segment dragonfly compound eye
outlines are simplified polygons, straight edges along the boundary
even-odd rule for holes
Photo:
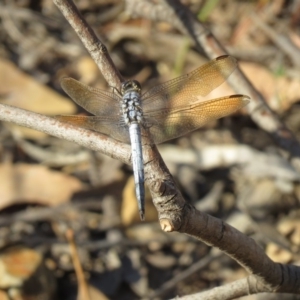
[[[121,86],[121,94],[123,95],[131,91],[135,91],[139,93],[140,93],[141,89],[141,87],[138,81],[134,80],[128,80],[124,82],[123,82]]]

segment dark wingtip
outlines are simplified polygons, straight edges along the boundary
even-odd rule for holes
[[[233,98],[242,97],[248,97],[250,99],[248,96],[241,94],[233,94],[235,95],[230,95],[229,98]]]
[[[218,57],[217,56],[216,60],[221,60],[226,58],[230,56],[228,55],[223,55]]]
[[[226,54],[224,55],[219,56],[215,59],[217,60],[221,60],[226,58],[230,56],[231,55]]]
[[[243,98],[245,100],[250,100],[251,98],[249,96],[241,94],[233,94],[235,95],[230,95],[229,98]]]

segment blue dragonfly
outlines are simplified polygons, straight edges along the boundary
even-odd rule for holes
[[[210,121],[226,116],[243,107],[250,101],[248,96],[238,94],[205,101],[198,99],[209,94],[213,90],[224,82],[237,66],[237,60],[229,55],[224,55],[208,62],[190,73],[156,86],[142,94],[140,83],[134,80],[127,80],[122,83],[120,90],[106,91],[90,87],[71,78],[64,78],[61,83],[63,90],[79,105],[95,116],[57,116],[59,120],[84,128],[93,130],[102,133],[122,142],[131,144],[133,168],[136,194],[140,216],[143,221],[145,215],[144,198],[144,174],[141,132],[141,127],[148,129],[155,145],[179,137],[197,129]]]

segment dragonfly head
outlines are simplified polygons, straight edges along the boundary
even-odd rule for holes
[[[141,91],[141,86],[139,82],[135,80],[126,80],[128,81],[124,81],[121,86],[121,94],[124,95],[124,94],[129,92],[134,91],[138,93],[142,92]]]

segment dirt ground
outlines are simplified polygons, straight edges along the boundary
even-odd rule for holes
[[[162,231],[150,192],[146,190],[146,220],[142,223],[138,212],[133,174],[131,166],[101,153],[39,131],[19,126],[11,122],[0,123],[0,299],[54,299],[61,300],[88,299],[85,293],[90,293],[90,299],[166,299],[185,296],[224,285],[247,276],[247,270],[222,252],[183,233]],[[210,121],[196,131],[159,145],[158,149],[185,200],[197,209],[226,222],[254,240],[272,260],[284,264],[299,265],[300,227],[300,174],[292,160],[296,142],[289,145],[278,142],[281,130],[263,127],[264,122],[253,116],[253,99],[250,105],[224,118]],[[9,105],[48,116],[65,115],[91,116],[91,114],[71,100],[59,84],[63,77],[72,77],[87,85],[108,91],[113,90],[62,13],[51,0],[2,0],[0,6],[0,103]],[[210,31],[229,54],[237,59],[240,68],[263,97],[274,114],[293,134],[290,140],[297,141],[300,137],[300,1],[217,1],[183,0],[183,4]],[[198,47],[187,32],[181,31],[163,18],[133,14],[127,7],[136,1],[96,0],[79,0],[74,2],[84,18],[105,45],[116,67],[125,78],[140,81],[143,91],[196,69],[211,59]],[[242,87],[236,91],[225,83],[209,94],[209,99],[234,94],[248,94]],[[242,299],[277,299],[274,294],[256,294]],[[299,299],[287,294],[278,299]],[[159,1],[145,1],[154,7]],[[179,121],[173,126],[182,126]]]

